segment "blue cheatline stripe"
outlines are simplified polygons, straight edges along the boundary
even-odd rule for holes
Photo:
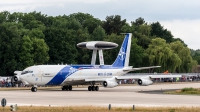
[[[115,69],[120,68],[122,67],[119,67],[115,68],[117,67],[108,66],[104,66],[97,68],[94,67],[96,66],[86,65],[73,65],[71,66],[66,66],[58,72],[55,76],[56,77],[54,77],[45,85],[60,85],[63,81],[74,73],[78,71],[78,70],[87,69]]]
[[[123,42],[117,57],[115,61],[112,65],[114,67],[120,67],[124,66],[126,57],[127,50],[129,37],[130,34],[126,34],[126,35]]]
[[[54,78],[50,79],[52,80],[50,81],[45,85],[59,85],[68,77],[72,74],[78,71],[79,70],[74,67],[70,66],[67,66],[65,67],[56,74]]]

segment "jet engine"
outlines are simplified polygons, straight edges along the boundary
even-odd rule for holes
[[[12,81],[16,82],[20,81],[20,77],[19,76],[21,75],[22,71],[15,71],[14,74],[16,74],[16,75],[12,77]]]
[[[112,88],[118,86],[118,83],[115,77],[113,77],[113,78],[105,80],[106,81],[103,81],[102,85],[107,88]]]
[[[147,86],[154,83],[153,82],[150,78],[140,78],[142,79],[138,79],[137,83],[138,81],[138,85],[143,86]]]
[[[16,76],[13,76],[13,81],[17,82],[21,80],[20,79],[18,75],[14,75]]]

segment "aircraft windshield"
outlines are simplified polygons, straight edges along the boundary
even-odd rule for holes
[[[23,71],[21,74],[21,75],[29,73],[33,73],[33,71]]]

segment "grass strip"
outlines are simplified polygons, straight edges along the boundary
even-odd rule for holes
[[[180,90],[172,91],[167,91],[163,93],[169,94],[173,94],[186,95],[200,95],[200,89],[196,88],[195,88],[189,87],[191,88],[184,88]]]
[[[19,106],[17,112],[134,112],[132,111],[137,112],[199,112],[200,108],[200,107],[137,107],[137,105],[133,111],[133,108],[127,107],[112,107],[110,111],[109,109],[104,107],[86,106],[77,106],[59,107],[53,107],[35,106]],[[10,112],[10,107],[8,106],[3,109],[4,108],[0,108],[0,112]]]

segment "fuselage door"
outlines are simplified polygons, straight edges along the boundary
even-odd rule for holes
[[[38,73],[38,77],[39,81],[42,81],[43,70],[42,72],[41,69]]]

